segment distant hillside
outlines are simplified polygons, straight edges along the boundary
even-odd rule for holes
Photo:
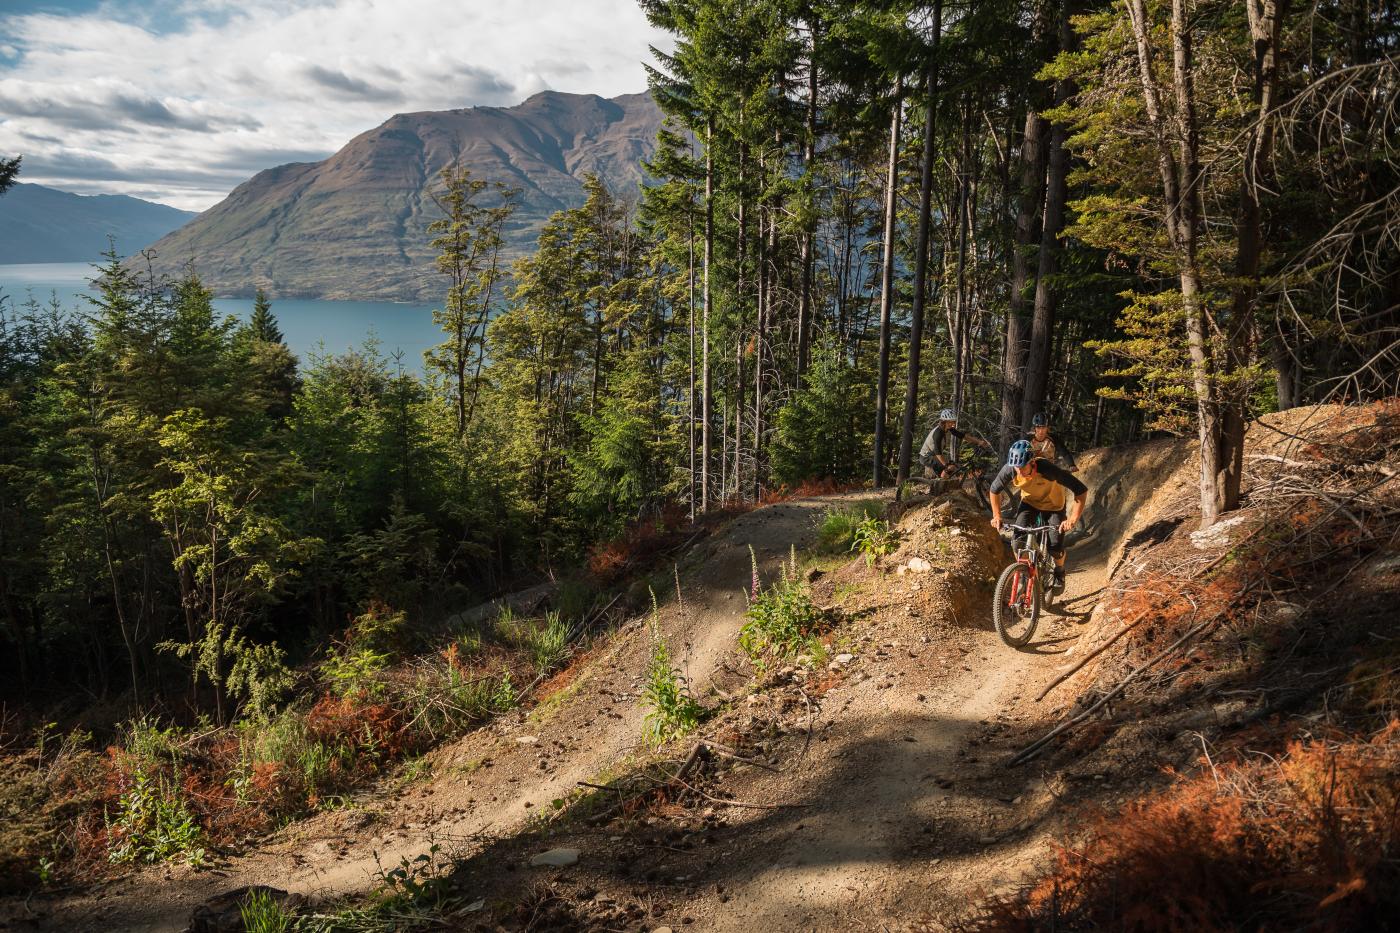
[[[663,116],[647,94],[607,98],[544,91],[511,108],[488,107],[402,114],[359,136],[322,163],[292,163],[261,172],[187,226],[155,244],[161,270],[174,273],[192,259],[205,282],[220,295],[247,295],[260,285],[275,297],[387,300],[432,299],[444,288],[434,269],[426,226],[440,215],[428,194],[443,167],[459,158],[476,176],[522,189],[521,206],[508,233],[510,250],[517,254],[528,249],[550,213],[582,203],[582,175],[593,171],[616,193],[634,192],[644,175],[640,161],[650,155]]]
[[[35,184],[18,183],[0,199],[0,263],[28,263],[94,261],[109,247],[109,236],[115,238],[118,252],[129,255],[143,249],[195,217],[195,213],[126,196],[114,195],[82,196]]]

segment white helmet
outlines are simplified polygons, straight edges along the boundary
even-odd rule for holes
[[[942,421],[951,421],[956,422],[958,418],[956,411],[951,408],[945,408],[940,412],[939,419]]]

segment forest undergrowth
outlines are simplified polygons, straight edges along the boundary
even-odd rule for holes
[[[1070,760],[1127,747],[1131,734],[1176,736],[1200,750],[1193,767],[1170,771],[1167,786],[1090,817],[1086,829],[1060,841],[1053,866],[1019,896],[994,903],[971,925],[982,930],[1083,929],[1383,929],[1400,911],[1400,644],[1395,633],[1395,600],[1400,591],[1400,494],[1392,465],[1400,453],[1400,403],[1392,401],[1349,410],[1279,454],[1259,453],[1251,460],[1247,507],[1226,540],[1203,552],[1185,534],[1169,536],[1143,557],[1124,555],[1130,568],[1113,582],[1101,612],[1101,645],[1116,642],[1089,671],[1069,729],[1022,752],[1028,758],[1063,742],[1056,754]],[[1221,728],[1178,729],[1163,724],[1193,708],[1212,709]]]

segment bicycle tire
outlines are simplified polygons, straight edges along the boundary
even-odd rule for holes
[[[974,484],[975,497],[980,507],[987,512],[991,512],[991,507],[989,495],[990,484],[986,477],[985,472],[975,477]]]
[[[1026,565],[1018,561],[1008,565],[1003,571],[996,584],[993,599],[993,621],[998,634],[1007,645],[1017,648],[1024,646],[1033,636],[1037,625],[1041,607],[1041,588],[1038,575],[1032,575]],[[1015,580],[1018,576],[1030,578],[1024,581],[1030,588],[1031,602],[1028,619],[1009,604]],[[1025,625],[1024,633],[1020,632],[1021,624]]]

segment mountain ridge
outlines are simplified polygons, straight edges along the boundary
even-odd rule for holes
[[[663,116],[647,93],[613,97],[544,91],[513,107],[479,107],[400,113],[358,136],[321,162],[288,163],[261,171],[234,189],[226,199],[153,245],[156,271],[175,275],[191,261],[207,285],[220,295],[247,296],[260,286],[274,297],[412,301],[433,299],[442,291],[426,227],[439,214],[429,192],[442,169],[456,159],[479,178],[521,189],[520,207],[505,231],[507,256],[525,254],[551,213],[581,204],[583,175],[596,173],[610,189],[624,196],[645,181],[641,162],[651,154]]]
[[[43,185],[19,182],[0,199],[0,263],[90,262],[97,260],[113,238],[120,253],[130,254],[137,252],[196,217],[196,213],[125,195],[82,195]]]

